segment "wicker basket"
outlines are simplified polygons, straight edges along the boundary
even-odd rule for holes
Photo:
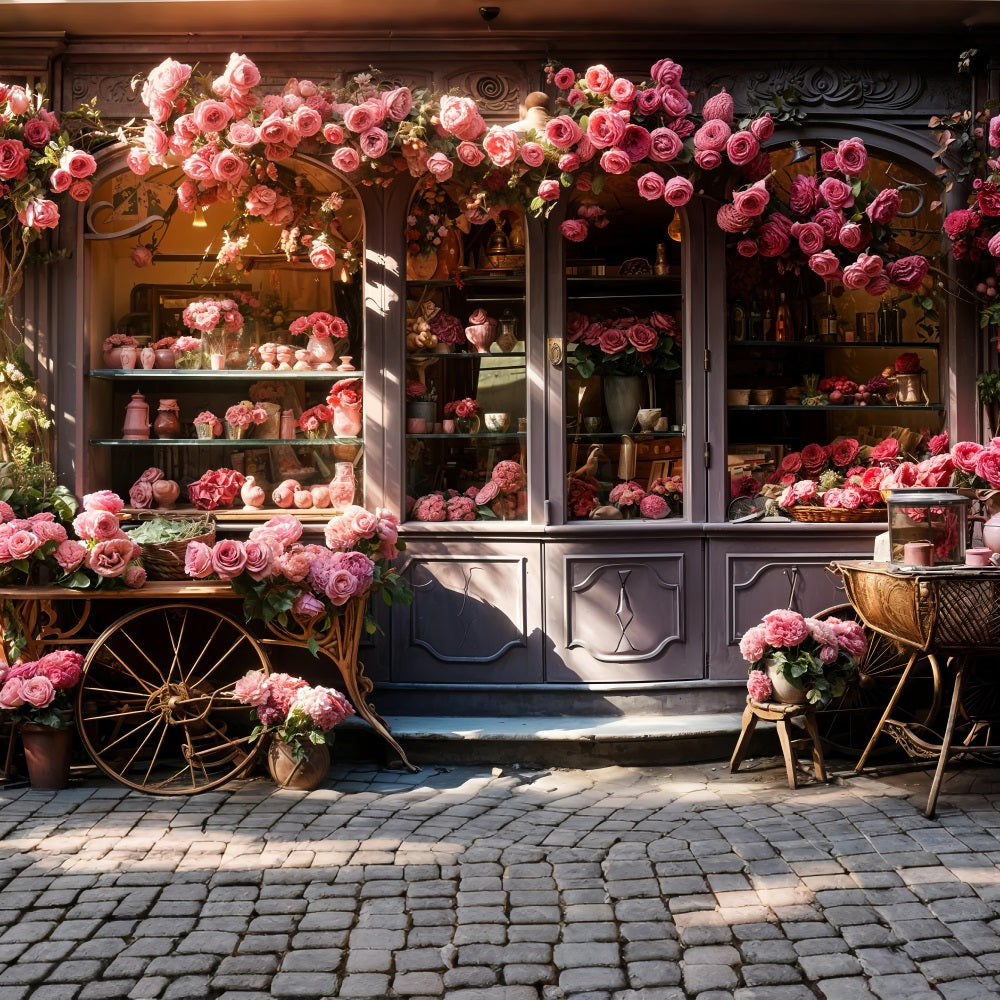
[[[186,549],[189,542],[196,541],[211,545],[215,543],[216,527],[214,516],[207,513],[197,516],[163,513],[157,513],[155,517],[166,520],[196,522],[201,529],[198,533],[177,541],[141,545],[142,560],[149,580],[160,581],[169,581],[187,579],[184,570]]]
[[[831,508],[820,506],[796,505],[783,510],[796,521],[811,523],[873,523],[881,521],[887,521],[887,511],[886,507],[850,509],[846,508]]]

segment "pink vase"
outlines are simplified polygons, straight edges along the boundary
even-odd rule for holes
[[[333,361],[336,355],[333,339],[329,337],[323,338],[311,337],[308,342],[307,349],[311,355],[314,363],[329,363]]]
[[[335,437],[355,437],[359,435],[362,425],[360,408],[335,407],[334,411],[333,428]]]
[[[178,498],[180,490],[179,485],[176,481],[168,479],[156,480],[152,485],[152,491],[153,499],[158,509],[167,509],[173,506]]]

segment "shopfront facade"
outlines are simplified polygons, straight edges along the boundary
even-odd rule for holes
[[[704,190],[678,211],[639,200],[624,186],[608,200],[610,224],[581,245],[563,240],[557,225],[579,206],[571,200],[545,221],[515,210],[464,238],[459,273],[409,269],[406,231],[419,181],[404,170],[384,184],[366,185],[318,157],[304,157],[298,167],[311,183],[338,193],[352,266],[319,274],[264,254],[234,287],[272,296],[294,316],[329,309],[347,321],[354,372],[364,389],[362,429],[328,445],[269,436],[259,445],[123,439],[125,408],[140,393],[154,414],[161,400],[178,400],[184,423],[205,407],[224,408],[268,378],[257,369],[118,371],[103,358],[103,341],[116,330],[133,330],[150,340],[178,331],[171,310],[198,296],[199,256],[226,218],[220,205],[180,235],[171,222],[150,268],[134,269],[129,252],[153,231],[144,216],[116,210],[136,187],[120,144],[101,149],[93,199],[66,218],[56,237],[71,258],[30,272],[18,305],[43,387],[53,404],[55,466],[76,495],[110,487],[122,493],[145,466],[171,462],[181,480],[239,458],[273,489],[283,479],[322,479],[339,461],[353,464],[359,501],[401,512],[407,548],[401,562],[416,595],[412,605],[381,609],[383,632],[363,654],[382,710],[412,714],[609,715],[735,711],[746,697],[738,637],[768,609],[788,606],[808,614],[844,601],[830,560],[870,557],[880,523],[811,523],[737,519],[731,507],[733,477],[777,463],[784,452],[847,434],[876,439],[899,427],[979,441],[982,433],[975,374],[989,362],[972,307],[943,296],[932,330],[910,306],[894,340],[845,338],[863,308],[845,298],[836,335],[817,335],[823,293],[790,274],[748,272],[715,220],[718,202]],[[940,202],[958,202],[934,177],[929,117],[983,101],[991,78],[983,56],[970,77],[955,69],[966,35],[872,39],[848,49],[809,33],[722,40],[649,33],[631,37],[482,32],[436,44],[416,36],[293,34],[135,36],[9,35],[0,45],[7,82],[46,83],[57,111],[96,95],[106,121],[125,123],[146,113],[130,82],[168,56],[218,73],[234,49],[250,55],[275,91],[289,78],[343,83],[374,66],[396,84],[474,95],[489,125],[517,123],[527,94],[549,90],[544,65],[553,60],[581,71],[598,62],[638,81],[665,55],[680,63],[696,109],[724,86],[740,109],[769,107],[775,96],[793,94],[802,121],[779,122],[770,146],[813,148],[858,135],[881,165],[908,186],[919,252],[940,253]],[[611,376],[579,378],[566,327],[578,316],[665,318],[677,325],[670,363],[640,385],[639,408],[654,411],[648,429],[610,414]],[[805,408],[783,394],[809,374],[876,373],[905,348],[918,352],[926,372],[927,398],[911,406]],[[588,464],[598,482],[673,480],[682,484],[683,501],[664,518],[575,516],[571,475]],[[426,303],[470,326],[477,309],[511,324],[507,345],[440,353],[407,342]],[[421,520],[413,503],[424,496],[483,488],[503,461],[518,464],[524,476],[488,520]],[[779,289],[795,301],[798,335],[784,342],[733,334],[734,299],[777,310]],[[290,370],[297,417],[331,387],[329,369]],[[472,397],[482,403],[477,429],[447,432],[445,404]],[[220,533],[245,534],[255,515],[218,511]],[[416,376],[436,407],[420,418],[407,401]],[[321,531],[323,517],[304,515],[307,533]]]

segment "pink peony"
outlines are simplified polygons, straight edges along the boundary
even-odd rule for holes
[[[770,699],[773,692],[773,687],[770,679],[764,671],[754,669],[749,672],[747,683],[747,690],[751,699],[759,703],[765,703]]]
[[[789,649],[797,646],[809,636],[809,629],[802,615],[794,611],[783,609],[778,609],[765,615],[762,622],[765,642],[772,647]]]

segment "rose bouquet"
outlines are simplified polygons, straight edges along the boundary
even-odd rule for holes
[[[857,673],[858,662],[866,653],[867,641],[863,628],[857,622],[831,617],[825,619],[807,618],[792,610],[778,609],[765,615],[761,623],[748,629],[740,640],[740,652],[749,665],[748,692],[755,701],[766,702],[773,696],[773,683],[767,672],[770,666],[793,687],[804,692],[808,703],[821,707],[842,696]]]
[[[265,408],[248,400],[244,400],[227,408],[224,417],[227,424],[244,430],[252,426],[263,424],[269,418]]]
[[[233,698],[241,703],[251,706],[258,721],[250,735],[250,743],[265,735],[289,745],[293,761],[303,761],[306,755],[304,743],[319,745],[333,743],[333,729],[345,719],[355,714],[352,706],[345,696],[334,689],[321,686],[311,686],[301,678],[284,673],[266,673],[260,670],[249,672],[234,684]]]
[[[657,518],[680,514],[683,506],[683,476],[675,475],[655,478],[649,483],[646,495],[640,502],[640,511],[643,517],[652,518]]]
[[[110,352],[114,349],[129,346],[134,347],[138,346],[138,342],[135,337],[126,334],[118,333],[114,333],[106,338],[103,343],[102,348],[105,353]]]
[[[303,411],[299,418],[298,426],[307,436],[316,437],[325,437],[327,427],[333,422],[334,414],[333,408],[325,404],[320,404]]]
[[[227,333],[237,333],[243,328],[244,319],[237,302],[231,298],[209,299],[193,301],[186,306],[182,314],[182,323],[190,329],[208,333],[221,329]]]
[[[578,312],[571,312],[567,317],[567,342],[573,346],[568,355],[568,362],[573,364],[581,378],[588,378],[596,372],[605,375],[644,375],[654,371],[670,371],[679,368],[680,329],[674,317],[666,313],[654,311],[648,317],[622,316],[611,319],[596,319]]]
[[[448,402],[444,406],[444,416],[462,419],[468,419],[477,416],[481,411],[481,406],[479,402],[473,398],[466,397],[461,399]]]
[[[300,625],[314,623],[327,628],[331,618],[341,615],[351,598],[364,599],[379,592],[387,604],[410,601],[413,593],[390,562],[405,547],[398,537],[398,519],[381,508],[372,513],[359,506],[349,506],[344,513],[331,519],[325,527],[325,545],[302,543],[302,525],[294,515],[280,514],[250,532],[246,540],[226,539],[211,545],[192,541],[186,549],[185,572],[194,579],[217,578],[229,581],[233,589],[244,598],[244,610],[247,620],[277,621],[284,626],[290,618]],[[310,647],[315,653],[316,645],[311,639]]]
[[[342,437],[354,437],[360,432],[362,424],[363,402],[363,392],[362,381],[356,378],[340,379],[332,385],[326,401],[332,412],[332,423],[335,436]]]
[[[196,369],[202,366],[202,340],[198,338],[184,335],[174,338],[170,348],[174,354],[174,363],[177,368]]]
[[[70,725],[72,707],[71,692],[81,679],[84,656],[79,652],[63,649],[45,654],[37,660],[28,662],[16,661],[8,667],[0,665],[0,711],[8,713],[10,721],[15,724],[32,724],[56,728]]]
[[[609,502],[626,516],[630,516],[639,513],[641,504],[646,496],[646,492],[637,482],[629,480],[618,484],[612,488],[609,494]]]
[[[407,514],[412,520],[430,522],[457,521],[475,521],[483,514],[476,501],[479,491],[474,485],[463,494],[453,489],[438,491],[407,500]]]
[[[490,480],[479,489],[475,496],[475,504],[480,508],[488,505],[495,515],[503,519],[512,519],[523,516],[527,509],[527,497],[524,491],[526,480],[524,468],[519,462],[506,458],[496,463],[492,471]]]
[[[216,415],[210,411],[202,411],[194,418],[193,423],[196,429],[197,436],[201,438],[208,438],[221,436],[223,429],[222,423]]]
[[[208,470],[197,480],[188,485],[188,493],[190,501],[197,509],[209,511],[221,507],[230,507],[242,488],[246,478],[240,473],[230,468],[222,468],[215,470]]]
[[[304,336],[320,340],[333,339],[339,340],[347,337],[349,333],[347,323],[341,318],[322,311],[316,311],[305,316],[297,318],[289,325],[289,334],[293,337],[299,337]]]

